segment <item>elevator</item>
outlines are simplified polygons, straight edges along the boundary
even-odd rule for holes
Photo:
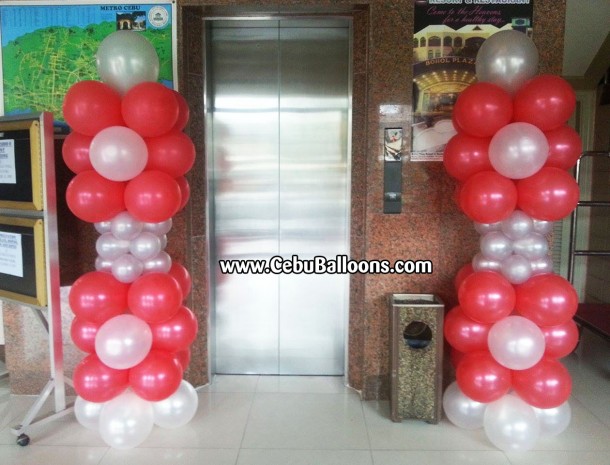
[[[320,256],[334,259],[339,255],[349,255],[350,130],[351,124],[351,38],[350,21],[342,18],[290,18],[274,20],[206,20],[206,149],[208,177],[208,215],[211,327],[210,344],[212,372],[222,374],[339,375],[345,372],[347,317],[349,301],[349,274],[254,274],[222,273],[218,264],[222,260],[269,260],[273,257],[307,260]]]

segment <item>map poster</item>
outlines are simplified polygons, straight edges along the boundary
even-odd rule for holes
[[[414,0],[413,79],[412,161],[441,161],[444,148],[449,139],[456,133],[451,120],[453,107],[461,91],[476,81],[475,60],[479,48],[488,37],[501,30],[511,29],[520,31],[532,37],[533,0]]]
[[[82,80],[99,80],[95,60],[95,54],[101,41],[112,32],[118,30],[129,30],[144,36],[154,45],[160,60],[160,71],[159,82],[174,89],[177,71],[176,58],[176,31],[174,27],[175,2],[152,0],[142,3],[91,2],[86,0],[67,0],[58,5],[51,1],[3,1],[0,5],[0,114],[11,115],[44,111],[52,112],[57,123],[63,123],[62,106],[64,95],[71,85]]]

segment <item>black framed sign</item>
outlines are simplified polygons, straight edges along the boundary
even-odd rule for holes
[[[20,218],[0,216],[0,297],[23,303],[42,307],[47,305],[45,252],[43,219]]]
[[[41,128],[38,119],[12,120],[0,120],[0,208],[42,211],[44,207],[42,181]]]

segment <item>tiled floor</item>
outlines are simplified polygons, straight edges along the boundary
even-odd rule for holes
[[[31,431],[32,443],[27,447],[17,446],[8,426],[19,421],[32,398],[10,396],[6,380],[0,380],[0,464],[5,465],[140,465],[175,465],[410,465],[610,465],[610,345],[593,337],[587,337],[583,347],[565,361],[573,376],[574,388],[571,403],[573,415],[569,429],[557,437],[540,439],[534,450],[523,453],[503,453],[492,446],[482,430],[470,431],[459,429],[444,419],[438,426],[418,421],[405,421],[397,425],[389,420],[388,401],[361,401],[357,393],[343,386],[343,378],[322,377],[216,376],[213,384],[200,390],[200,405],[196,417],[188,426],[175,430],[156,429],[141,447],[125,451],[109,449],[96,433],[81,427],[70,415]]]

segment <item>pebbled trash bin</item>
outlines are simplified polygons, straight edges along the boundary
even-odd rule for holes
[[[390,401],[392,421],[399,422],[406,418],[423,420],[429,423],[438,423],[441,417],[442,393],[444,304],[440,298],[432,294],[392,294],[390,298],[391,312],[391,388]]]

